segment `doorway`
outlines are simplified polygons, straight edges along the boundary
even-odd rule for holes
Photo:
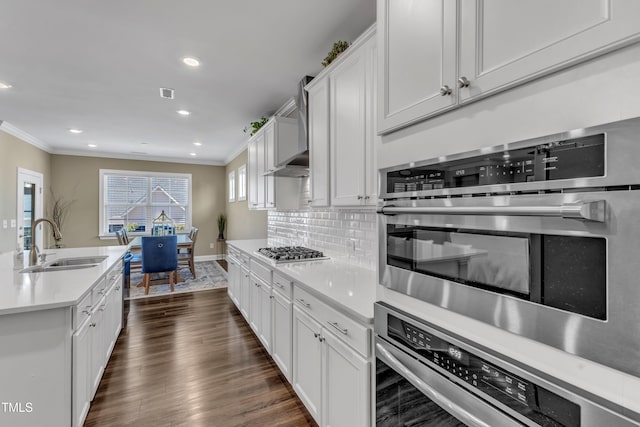
[[[32,239],[33,233],[32,225],[35,220],[43,216],[43,174],[18,167],[17,175],[17,245],[20,250],[29,251],[34,243]],[[39,248],[43,248],[43,240],[42,225],[39,225],[39,229],[35,236],[37,240],[35,243]]]

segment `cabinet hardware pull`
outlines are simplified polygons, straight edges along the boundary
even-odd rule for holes
[[[95,327],[96,325],[96,323],[90,323],[89,326],[91,327]]]
[[[320,342],[324,342],[325,340],[325,338],[321,336],[320,335],[319,340]]]
[[[465,76],[461,76],[458,80],[458,84],[459,88],[464,88],[469,87],[470,83],[470,82]]]
[[[313,201],[313,199],[308,199],[307,201],[308,203],[312,203]]]
[[[362,200],[363,198],[363,196],[359,195],[357,197],[358,200]]]
[[[316,333],[314,333],[314,337],[317,338],[319,338],[320,334]]]
[[[366,200],[370,199],[370,196],[365,196],[364,199]]]
[[[101,306],[99,309],[99,311],[105,311],[105,306]]]
[[[295,300],[297,301],[302,305],[307,308],[310,308],[310,304],[305,302],[304,299],[299,299]]]
[[[120,286],[116,286],[115,289],[116,290],[120,290]]]
[[[445,85],[440,88],[440,92],[441,96],[445,96],[453,94],[451,88],[447,85]]]
[[[83,314],[90,315],[90,311],[86,310],[82,310],[82,312]]]
[[[278,282],[276,282],[274,283],[282,289],[284,289],[284,286]]]
[[[346,335],[348,334],[348,329],[340,327],[337,322],[335,322],[327,321],[327,323],[343,334]]]

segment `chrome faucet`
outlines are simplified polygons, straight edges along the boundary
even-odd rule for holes
[[[47,218],[40,218],[35,220],[32,226],[31,234],[32,240],[32,244],[30,252],[29,264],[30,266],[37,265],[39,250],[36,244],[36,233],[37,227],[40,223],[44,222],[48,222],[51,226],[53,231],[53,235],[55,240],[59,240],[63,237],[59,229],[54,222]]]

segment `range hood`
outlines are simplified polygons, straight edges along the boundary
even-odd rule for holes
[[[277,148],[276,168],[264,175],[287,177],[304,177],[309,176],[308,132],[308,107],[307,94],[304,88],[314,77],[306,76],[300,81],[296,98],[298,133],[297,145]]]

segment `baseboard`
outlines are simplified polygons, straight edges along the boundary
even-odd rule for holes
[[[211,255],[195,256],[194,259],[195,262],[204,261],[209,261],[220,260],[225,259],[225,256],[221,254],[216,254],[218,255]]]

